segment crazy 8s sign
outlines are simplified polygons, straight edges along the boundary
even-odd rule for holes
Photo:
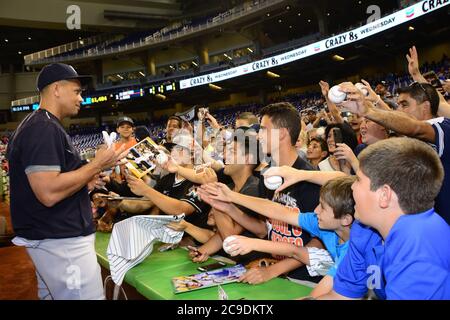
[[[329,50],[355,42],[374,35],[442,8],[450,4],[450,0],[425,0],[387,16],[377,20],[358,28],[300,48],[278,55],[222,71],[201,76],[191,78],[180,81],[180,89],[185,89],[210,83],[217,82],[281,65],[289,63]]]

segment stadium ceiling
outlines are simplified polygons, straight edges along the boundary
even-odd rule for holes
[[[22,65],[24,55],[46,49],[66,43],[79,40],[79,38],[84,38],[95,34],[96,33],[74,30],[70,31],[64,30],[54,30],[20,27],[0,26],[0,62],[5,69],[4,72],[8,72],[8,65],[11,64]]]
[[[104,29],[90,26],[77,30],[68,30],[64,27],[57,29],[54,24],[51,28],[34,27],[20,18],[20,14],[16,14],[16,20],[6,19],[2,16],[9,4],[26,0],[17,0],[13,2],[7,1],[0,3],[0,62],[4,68],[8,68],[8,64],[15,64],[22,68],[24,55],[46,49],[100,33],[117,34],[127,34],[138,31],[152,30],[141,21],[149,23],[157,29],[166,26],[171,19],[191,19],[214,16],[244,2],[244,0],[229,0],[215,1],[193,0],[128,0],[122,13],[112,10],[106,11],[112,6],[125,3],[121,0],[81,0],[69,2],[74,4],[102,5],[103,13],[108,12],[112,15],[108,20],[113,24],[117,21],[129,21],[135,27]],[[262,48],[268,47],[320,31],[324,34],[340,33],[347,28],[363,21],[368,18],[367,7],[372,4],[376,4],[380,7],[382,16],[398,7],[397,1],[389,0],[343,0],[338,2],[326,0],[285,0],[283,5],[268,11],[263,15],[239,22],[216,31],[216,37],[225,32],[245,32],[251,30],[261,30],[259,40]],[[133,8],[153,8],[160,10],[175,10],[163,20],[159,14],[153,18],[140,15],[126,15]],[[114,16],[121,14],[128,17],[121,20]],[[42,0],[51,2],[61,0]],[[39,6],[44,7],[45,3]]]
[[[68,1],[67,5],[72,4],[79,5],[82,10],[82,30],[68,30],[64,20],[66,15],[64,6],[62,14],[55,17],[43,13],[39,14],[33,12],[33,8],[27,8],[26,0],[17,0],[0,2],[0,63],[4,69],[8,69],[10,63],[19,66],[23,65],[23,55],[29,54],[98,34],[128,34],[134,32],[152,29],[156,30],[165,27],[171,22],[183,19],[192,19],[211,16],[229,9],[243,2],[243,0],[204,1],[196,0],[128,0],[124,6],[124,0],[84,0]],[[88,24],[83,24],[85,16],[92,15],[92,11],[86,14],[82,9],[86,7],[98,8],[100,16],[103,16],[106,22],[102,25]],[[50,5],[57,0],[43,0],[39,2],[39,8],[54,8]],[[116,27],[117,21],[123,22],[121,27]],[[142,9],[146,9],[151,13],[146,13]],[[120,4],[123,10],[117,9]],[[152,11],[157,12],[151,15]]]

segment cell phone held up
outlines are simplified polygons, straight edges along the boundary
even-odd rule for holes
[[[343,138],[342,133],[340,129],[336,127],[332,129],[333,131],[334,140],[335,144],[339,143],[343,143]]]
[[[335,127],[335,128],[331,129],[333,130],[334,141],[336,146],[336,148],[338,143],[344,143],[343,140],[342,132],[340,128]],[[339,163],[340,171],[343,171],[343,169],[345,165],[345,160],[339,160]]]
[[[434,71],[430,71],[428,72],[423,74],[423,77],[436,89],[442,89],[442,84],[440,80]]]
[[[212,271],[213,270],[222,268],[226,266],[226,263],[222,262],[217,262],[215,263],[214,263],[198,267],[197,269],[202,272]]]

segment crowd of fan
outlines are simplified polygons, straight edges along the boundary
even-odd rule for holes
[[[131,151],[120,165],[101,173],[102,183],[90,193],[94,219],[98,231],[110,233],[116,222],[136,214],[185,214],[185,219],[169,225],[172,229],[186,232],[181,244],[190,247],[189,255],[193,262],[203,262],[215,254],[225,255],[245,265],[248,270],[239,281],[253,285],[284,275],[290,280],[314,287],[311,298],[361,298],[371,296],[381,299],[449,299],[450,295],[450,242],[449,161],[450,129],[449,81],[442,78],[448,76],[448,60],[427,69],[433,69],[436,73],[420,72],[417,50],[412,47],[408,56],[409,75],[414,81],[398,76],[371,83],[361,79],[367,94],[350,82],[340,83],[338,89],[346,94],[345,101],[337,105],[329,98],[330,85],[324,81],[319,82],[321,94],[295,95],[274,100],[264,107],[257,104],[240,105],[210,113],[207,108],[195,108],[194,116],[175,115],[158,124],[138,123],[128,117],[119,117],[115,128],[119,137],[113,146],[117,150],[124,146]],[[81,151],[101,147],[102,139],[97,128],[71,127],[73,143]],[[158,147],[147,155],[136,144],[148,137],[154,140]],[[130,172],[130,164],[146,173],[140,180]],[[381,279],[369,272],[374,265],[381,268]],[[113,200],[116,195],[135,199]],[[7,142],[6,138],[0,142],[0,152]],[[84,156],[87,162],[96,152]]]
[[[249,268],[239,281],[255,285],[285,274],[290,280],[313,286],[312,298],[363,298],[371,294],[380,299],[450,299],[450,257],[449,253],[450,229],[449,175],[450,153],[444,144],[450,144],[450,105],[447,100],[450,89],[450,81],[433,82],[435,78],[425,78],[419,70],[417,50],[413,47],[408,54],[409,73],[415,82],[407,86],[398,87],[392,95],[386,83],[380,82],[373,87],[362,79],[366,93],[349,82],[339,84],[339,90],[346,93],[346,100],[337,105],[329,99],[330,85],[322,80],[319,84],[323,97],[296,97],[297,107],[289,102],[273,102],[261,109],[258,105],[244,106],[248,110],[234,116],[233,112],[210,114],[206,108],[195,109],[195,117],[187,119],[180,116],[168,117],[164,131],[164,138],[158,141],[158,153],[166,155],[166,160],[159,162],[155,156],[144,160],[137,147],[122,165],[101,175],[105,187],[90,192],[98,231],[110,232],[117,221],[136,214],[186,214],[185,220],[168,225],[172,229],[185,232],[182,244],[196,247],[188,252],[193,262],[203,262],[215,254],[227,255]],[[128,147],[155,133],[144,126],[136,126],[131,118],[125,117],[116,122],[119,139],[114,146],[117,150],[124,144]],[[140,168],[141,161],[147,161],[148,174],[139,180],[126,167],[132,162]],[[137,197],[133,200],[105,201],[104,194]],[[380,267],[382,276],[369,273],[373,266]],[[305,109],[304,105],[318,107]]]
[[[105,124],[100,126],[92,126],[70,125],[68,132],[76,149],[83,153],[90,153],[102,140],[102,131],[110,132],[114,130],[114,125],[109,125]],[[396,108],[396,104],[393,101],[391,93],[395,93],[398,88],[408,86],[412,81],[410,74],[396,74],[392,73],[387,75],[373,76],[367,79],[369,82],[378,87],[377,91],[386,96],[386,101],[392,108]],[[267,102],[270,103],[282,101],[289,102],[300,112],[304,113],[310,110],[314,110],[318,114],[324,108],[325,100],[320,92],[318,91],[299,94],[292,94],[272,99]],[[259,117],[259,111],[264,105],[255,102],[255,103],[233,105],[223,107],[217,110],[211,111],[212,115],[225,127],[233,127],[234,122],[238,114],[244,112],[250,112]],[[450,78],[450,60],[444,55],[440,61],[436,62],[424,63],[421,68],[421,72],[425,74],[432,72],[441,80]],[[147,127],[150,132],[150,137],[157,142],[161,141],[164,137],[165,133],[165,117],[155,121],[145,120],[137,121],[134,125],[143,125]]]

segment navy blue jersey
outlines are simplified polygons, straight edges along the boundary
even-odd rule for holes
[[[7,152],[10,168],[10,187],[11,215],[13,227],[17,236],[32,240],[38,240],[50,238],[64,238],[91,235],[95,230],[92,218],[92,212],[87,187],[82,188],[72,195],[60,201],[52,207],[47,207],[38,200],[30,186],[27,175],[36,172],[43,172],[48,171],[65,173],[79,169],[82,165],[81,158],[73,146],[70,139],[58,119],[48,111],[39,109],[28,116],[24,119],[13,134],[9,142]]]
[[[435,209],[437,213],[443,217],[447,224],[450,224],[450,154],[450,119],[441,117],[436,119],[429,120],[428,122],[431,123],[435,131],[435,144],[436,150],[440,157],[444,170],[445,174],[442,187],[436,199],[435,205]]]

